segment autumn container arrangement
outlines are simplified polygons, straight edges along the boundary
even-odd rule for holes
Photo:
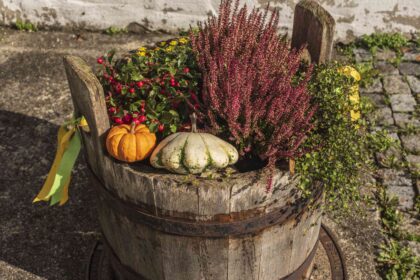
[[[226,0],[221,3],[218,16],[210,16],[208,20],[172,39],[141,47],[123,56],[110,52],[98,58],[99,73],[95,74],[79,57],[66,57],[64,61],[76,114],[86,119],[89,130],[80,132],[93,184],[97,190],[99,215],[107,257],[115,279],[265,279],[298,279],[310,273],[311,265],[317,246],[321,220],[322,184],[316,180],[311,181],[311,192],[304,194],[299,186],[301,180],[294,170],[294,161],[317,147],[307,141],[316,126],[318,105],[309,89],[314,65],[302,61],[303,48],[291,48],[289,42],[278,34],[279,12],[239,7],[239,1]],[[318,28],[331,28],[331,18],[322,8],[309,3],[308,10],[322,22],[328,19],[330,26]],[[309,39],[302,43],[316,44]]]

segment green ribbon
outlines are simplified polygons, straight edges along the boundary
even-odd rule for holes
[[[76,161],[81,148],[81,140],[79,130],[78,132],[77,128],[74,134],[69,143],[68,147],[64,153],[56,174],[55,178],[48,196],[51,196],[50,206],[54,205],[60,201],[62,197],[64,187],[66,183],[70,178],[73,167]]]

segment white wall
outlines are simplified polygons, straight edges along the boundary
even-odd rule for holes
[[[169,31],[175,31],[179,28],[185,28],[199,20],[205,19],[208,13],[216,13],[219,0],[0,0],[0,23],[11,24],[18,18],[28,20],[39,25],[70,28],[79,27],[91,29],[105,29],[111,26],[125,27],[129,24],[135,22],[150,30],[162,29]],[[333,16],[337,23],[336,38],[341,40],[352,36],[381,31],[413,32],[420,29],[420,0],[318,0]],[[268,2],[281,9],[281,23],[284,30],[291,30],[294,6],[299,0],[278,0],[274,1],[262,0],[241,0],[251,5],[263,6]]]

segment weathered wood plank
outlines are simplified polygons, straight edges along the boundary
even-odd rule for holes
[[[332,50],[335,22],[332,16],[319,4],[313,0],[302,0],[297,4],[295,8],[293,29],[292,38],[292,47],[298,49],[305,45],[306,45],[311,57],[312,62],[321,63],[328,61],[330,59]]]
[[[229,243],[228,273],[228,280],[254,280],[259,279],[259,275],[260,267],[262,246],[261,245],[260,236],[247,236],[249,237],[235,238],[230,238]]]

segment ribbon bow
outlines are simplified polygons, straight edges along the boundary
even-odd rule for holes
[[[33,203],[41,201],[50,201],[50,206],[59,203],[60,206],[66,203],[68,199],[68,188],[70,183],[72,170],[81,148],[81,138],[78,128],[81,128],[85,131],[90,131],[85,117],[82,117],[77,119],[73,119],[61,126],[58,131],[58,146],[54,161],[44,184],[40,191],[33,201]]]

